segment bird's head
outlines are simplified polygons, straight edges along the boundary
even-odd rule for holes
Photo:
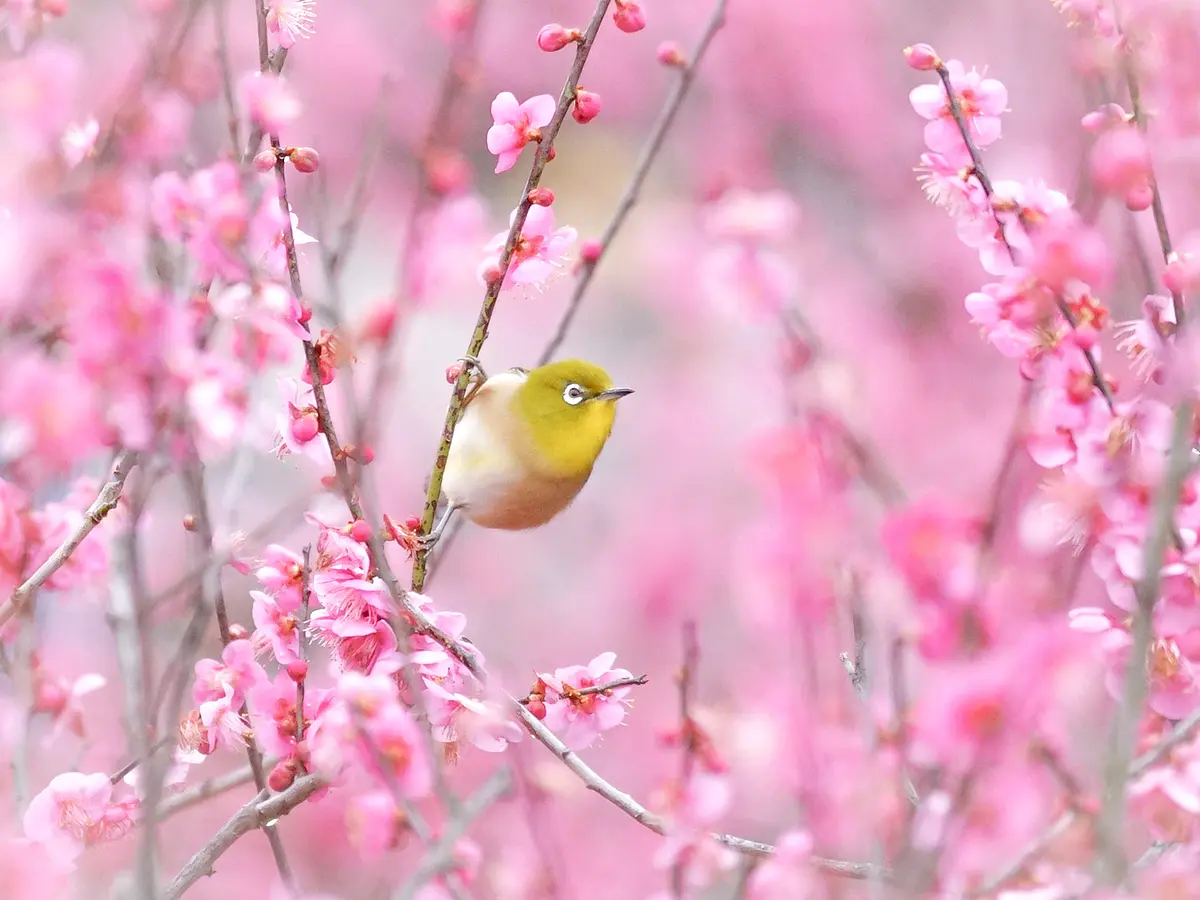
[[[616,401],[631,393],[631,389],[614,387],[611,378],[603,368],[583,360],[563,360],[542,366],[529,372],[515,399],[517,413],[523,426],[527,429],[539,461],[550,472],[562,477],[573,477],[587,474],[607,441],[614,423]]]

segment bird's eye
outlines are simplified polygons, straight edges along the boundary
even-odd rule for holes
[[[572,383],[567,385],[563,394],[563,398],[566,403],[573,406],[581,403],[586,398],[586,392],[580,385]]]

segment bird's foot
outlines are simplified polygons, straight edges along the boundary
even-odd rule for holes
[[[488,377],[486,372],[481,362],[477,357],[471,356],[464,356],[458,358],[456,362],[461,363],[464,369],[469,371],[471,380],[481,384],[487,381]]]

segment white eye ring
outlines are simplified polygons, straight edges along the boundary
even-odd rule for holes
[[[586,398],[586,392],[579,384],[572,383],[567,385],[564,390],[563,399],[566,403],[573,406],[578,405]]]

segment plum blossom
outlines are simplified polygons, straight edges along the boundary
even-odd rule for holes
[[[984,77],[974,69],[968,72],[959,60],[948,60],[945,64],[963,116],[967,121],[969,133],[977,146],[984,147],[996,141],[1001,135],[1000,115],[1006,110],[1008,97],[1006,88],[1000,81]],[[928,149],[957,161],[962,161],[966,155],[966,147],[951,112],[944,85],[940,81],[936,83],[921,85],[910,91],[910,104],[918,114],[929,121],[925,128],[925,141]]]
[[[32,799],[24,815],[23,823],[26,836],[43,846],[54,861],[65,868],[74,868],[74,861],[87,847],[115,840],[133,829],[138,803],[134,798],[114,800],[114,787],[105,773],[84,774],[79,772],[67,772],[57,776]]]
[[[268,0],[266,17],[268,29],[283,49],[291,49],[298,40],[309,38],[315,33],[313,25],[315,18],[315,0]]]
[[[541,129],[550,123],[556,110],[556,101],[552,96],[545,94],[535,96],[519,104],[512,92],[500,92],[492,102],[491,111],[493,122],[487,133],[487,145],[489,152],[498,157],[495,173],[500,173],[511,169],[527,143],[541,141]]]
[[[255,125],[268,134],[275,134],[298,118],[301,108],[298,98],[285,79],[276,74],[253,71],[243,76],[238,83],[239,99],[247,115]]]
[[[629,701],[625,699],[632,689],[628,686],[617,687],[606,691],[581,694],[581,690],[600,686],[631,677],[629,670],[613,668],[616,653],[606,652],[597,656],[585,666],[571,666],[554,670],[553,674],[539,675],[540,681],[544,686],[545,723],[571,750],[580,750],[592,745],[602,733],[619,725],[624,719]]]
[[[519,285],[542,285],[560,269],[567,252],[577,239],[577,230],[568,226],[555,229],[555,215],[552,208],[534,205],[530,208],[511,256],[503,284],[504,290]],[[486,284],[498,273],[501,254],[508,238],[508,230],[495,235],[484,248],[485,258],[478,268],[479,280]],[[509,219],[510,230],[516,218],[515,209]]]

